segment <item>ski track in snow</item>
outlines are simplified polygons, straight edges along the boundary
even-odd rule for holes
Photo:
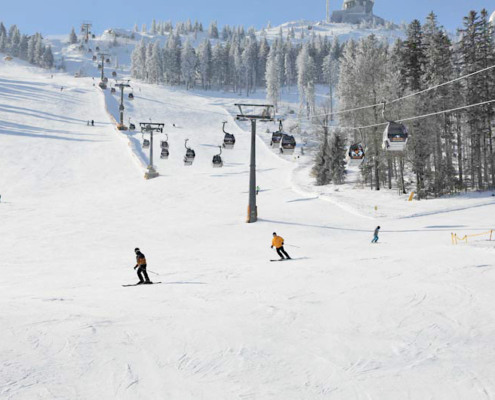
[[[134,123],[145,121],[165,122],[170,144],[170,159],[159,160],[159,134],[155,141],[155,165],[162,176],[149,182],[142,179],[148,155],[140,149],[141,134],[117,132],[110,115],[116,116],[116,102],[93,86],[90,78],[78,79],[56,74],[53,78],[32,68],[0,61],[0,174],[2,238],[0,248],[4,264],[0,302],[0,398],[11,399],[268,399],[488,399],[495,398],[493,334],[495,330],[493,244],[481,240],[455,247],[450,244],[450,232],[489,229],[494,222],[478,199],[464,199],[448,213],[438,213],[438,206],[424,201],[414,218],[401,218],[412,213],[386,211],[379,222],[383,228],[379,246],[369,245],[377,220],[366,208],[344,203],[350,196],[321,201],[327,194],[318,193],[302,179],[301,168],[273,153],[262,130],[258,138],[259,223],[250,225],[244,223],[247,201],[249,142],[248,125],[234,123],[232,100],[133,82],[135,101],[126,101],[126,111]],[[136,282],[133,248],[139,246],[147,256],[151,277],[165,284],[131,290],[120,285]],[[225,118],[237,141],[234,151],[223,150],[224,169],[212,169],[211,160],[222,140],[221,123]],[[303,259],[292,263],[269,263],[276,254],[269,248],[273,230],[284,236],[290,256]],[[183,167],[184,139],[198,153],[192,167]],[[85,126],[87,119],[95,119],[96,127]]]

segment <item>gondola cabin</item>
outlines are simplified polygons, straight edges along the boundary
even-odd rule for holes
[[[401,152],[405,150],[408,140],[408,135],[407,128],[402,124],[395,122],[389,122],[384,132],[383,139],[383,146],[384,150],[388,151],[392,151]]]
[[[293,135],[283,134],[280,145],[280,153],[286,155],[293,155],[296,147],[296,141]]]
[[[163,159],[168,159],[169,155],[169,150],[164,148],[163,149],[162,147],[161,152],[160,158]]]
[[[113,71],[112,73],[112,77],[116,77],[117,75],[116,71]]]
[[[111,93],[114,94],[116,93],[116,90],[113,86],[111,89]]]
[[[150,141],[148,139],[144,139],[143,142],[142,147],[145,148],[149,148],[150,146]]]
[[[234,135],[229,133],[225,133],[223,144],[223,148],[228,149],[233,149],[235,145],[235,137]]]
[[[107,89],[107,84],[105,82],[101,81],[100,83],[99,81],[99,87],[103,90]]]
[[[161,149],[168,149],[169,147],[168,141],[161,141]]]
[[[136,127],[135,124],[131,123],[129,125],[129,130],[134,131],[135,131]]]
[[[128,98],[130,100],[134,100],[134,96],[133,93],[129,93]]]
[[[190,166],[193,164],[195,157],[195,151],[191,149],[188,148],[186,152],[186,154],[184,158],[184,163],[186,166]]]
[[[352,167],[361,165],[364,160],[365,156],[365,152],[364,147],[360,144],[354,144],[350,146],[347,156],[347,164]]]
[[[216,155],[213,156],[212,165],[215,168],[219,168],[223,167],[223,161],[221,157],[222,151],[222,146],[219,146],[220,153]]]
[[[97,61],[97,56],[95,55],[93,55],[92,59],[94,60],[92,61]]]
[[[214,155],[213,158],[212,162],[212,166],[215,168],[219,168],[223,167],[223,161],[220,155]]]
[[[282,142],[283,133],[278,131],[272,133],[272,136],[270,144],[272,148],[276,148],[279,147],[281,140]]]

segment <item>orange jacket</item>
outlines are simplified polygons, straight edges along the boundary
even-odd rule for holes
[[[284,240],[283,238],[279,236],[275,236],[272,241],[272,246],[276,247],[277,249],[283,246],[284,244]]]

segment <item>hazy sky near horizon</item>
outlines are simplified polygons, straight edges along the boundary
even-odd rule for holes
[[[78,28],[82,20],[93,21],[96,33],[111,27],[127,28],[131,29],[136,22],[139,26],[145,23],[149,27],[153,18],[161,20],[184,21],[188,19],[201,21],[206,27],[213,20],[217,20],[220,27],[225,24],[260,28],[270,21],[274,26],[285,22],[303,20],[324,20],[326,11],[326,0],[251,0],[245,1],[219,0],[184,0],[180,1],[160,0],[98,0],[88,0],[75,2],[64,0],[20,0],[4,2],[0,11],[0,21],[7,25],[17,24],[23,33],[31,34],[38,31],[44,34],[66,34],[72,26]],[[439,22],[451,31],[461,26],[463,17],[471,10],[479,11],[485,7],[490,15],[495,9],[495,0],[375,0],[375,14],[398,23],[402,21],[409,22],[414,19],[424,20],[429,12],[434,11],[438,16]],[[341,9],[342,0],[331,0],[331,10]]]

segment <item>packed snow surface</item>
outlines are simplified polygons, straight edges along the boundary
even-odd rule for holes
[[[349,187],[343,200],[330,190],[319,192],[309,182],[309,159],[283,159],[268,147],[263,128],[257,140],[258,202],[260,221],[246,225],[250,135],[245,124],[235,124],[229,99],[134,82],[134,102],[126,101],[126,112],[133,122],[165,122],[171,154],[168,160],[159,159],[159,143],[166,135],[155,136],[155,162],[161,177],[148,181],[142,179],[149,154],[141,149],[142,135],[117,133],[113,119],[116,101],[93,85],[93,79],[50,74],[16,63],[0,62],[0,204],[2,271],[0,278],[0,399],[285,399],[489,399],[495,397],[495,307],[495,247],[486,234],[453,247],[450,234],[480,234],[495,228],[493,200],[464,197],[442,203],[412,202],[418,210],[394,209],[393,203],[367,190],[368,205],[379,201],[378,215],[371,214]],[[133,248],[140,247],[147,259],[153,286],[122,287],[137,281]],[[221,121],[237,138],[235,149],[223,151],[224,168],[212,169],[211,160],[222,141]],[[270,246],[273,231],[284,237],[292,262],[269,262],[277,256]],[[185,138],[198,155],[192,167],[183,166]],[[375,226],[382,225],[379,244],[370,245]],[[95,120],[95,127],[86,126],[89,119]]]

